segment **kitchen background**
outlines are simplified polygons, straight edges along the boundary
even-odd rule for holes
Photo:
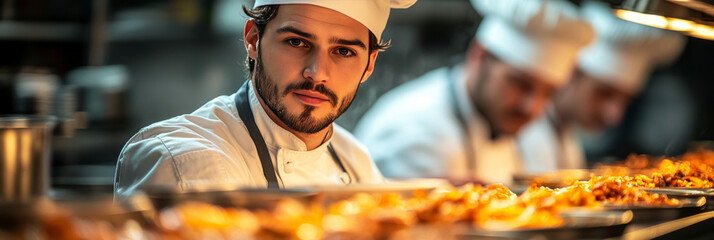
[[[0,0],[0,114],[52,114],[60,118],[53,138],[52,169],[53,185],[93,191],[110,191],[117,156],[124,143],[143,126],[178,115],[190,112],[216,96],[234,93],[247,77],[243,63],[246,57],[241,40],[245,17],[240,6],[252,6],[251,0]],[[622,125],[605,133],[588,135],[585,143],[589,161],[609,161],[623,158],[631,152],[659,155],[676,155],[697,144],[704,144],[714,139],[714,63],[714,41],[688,37],[686,48],[675,65],[655,71],[648,85],[628,111]],[[360,89],[353,105],[337,122],[351,131],[365,111],[386,91],[436,68],[458,63],[474,34],[479,18],[467,0],[420,0],[411,9],[393,11],[384,36],[392,41],[392,47],[378,56],[375,73]],[[606,1],[616,5],[622,1]]]

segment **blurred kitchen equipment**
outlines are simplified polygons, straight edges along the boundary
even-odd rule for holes
[[[16,77],[15,83],[16,113],[25,114],[47,115],[51,115],[53,111],[53,102],[56,90],[57,90],[60,84],[59,77],[50,73],[45,69],[28,68],[22,70]]]
[[[0,114],[10,114],[14,112],[15,101],[14,96],[14,74],[10,69],[6,68],[0,67]]]
[[[74,86],[63,85],[56,91],[54,100],[53,109],[54,107],[53,115],[58,118],[57,127],[60,136],[69,137],[73,136],[75,129],[81,129],[86,128],[86,120],[83,114],[78,113],[78,89]]]
[[[23,202],[47,195],[49,187],[49,173],[52,130],[57,119],[53,116],[10,116],[0,116],[0,202]]]
[[[565,222],[565,226],[553,228],[536,228],[496,230],[474,228],[464,234],[461,239],[601,239],[616,238],[624,233],[627,226],[633,220],[633,212],[628,210],[622,211],[599,211],[577,210],[565,212],[561,214]]]
[[[80,100],[80,111],[86,111],[90,121],[95,122],[110,122],[124,119],[128,112],[126,108],[128,99],[127,98],[128,80],[129,74],[127,68],[121,65],[113,65],[111,66],[83,67],[72,71],[68,75],[68,81],[69,85],[76,86],[79,92]]]

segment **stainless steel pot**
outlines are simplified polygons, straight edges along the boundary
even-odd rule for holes
[[[52,131],[56,120],[54,116],[0,116],[0,202],[22,202],[32,200],[38,197],[46,196],[49,188],[49,173]]]

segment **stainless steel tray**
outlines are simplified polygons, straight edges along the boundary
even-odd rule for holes
[[[390,179],[386,184],[355,184],[343,186],[319,186],[299,188],[277,189],[247,189],[198,191],[190,192],[180,192],[175,189],[170,188],[156,187],[144,189],[143,193],[150,198],[154,206],[157,210],[185,202],[190,201],[198,201],[228,207],[241,207],[250,209],[263,208],[269,208],[282,199],[287,198],[291,198],[306,203],[316,199],[320,196],[323,203],[329,203],[351,197],[358,193],[372,193],[376,194],[385,193],[394,193],[402,195],[409,198],[415,190],[420,189],[429,190],[444,186],[448,186],[448,181],[441,179]]]
[[[556,188],[569,186],[573,180],[588,180],[590,177],[591,170],[585,169],[566,169],[552,172],[542,173],[517,173],[513,175],[513,184],[517,186],[530,186],[534,181],[538,179],[540,181],[540,185],[552,188]]]
[[[0,203],[0,230],[16,231],[21,230],[27,227],[38,226],[48,217],[77,218],[85,220],[96,220],[109,223],[115,227],[123,226],[127,221],[132,220],[144,227],[153,227],[153,222],[151,218],[153,214],[153,207],[149,202],[149,200],[140,196],[134,196],[124,201],[114,201],[112,195],[100,195],[96,196],[92,196],[57,199],[42,198],[28,202]]]
[[[714,189],[710,188],[690,188],[668,187],[662,188],[645,188],[644,190],[649,193],[664,194],[671,198],[682,199],[697,199],[701,197],[706,197],[706,205],[705,210],[714,210]]]
[[[632,205],[610,205],[606,204],[604,207],[608,210],[631,210],[633,213],[632,223],[643,223],[665,221],[672,220],[693,215],[702,212],[705,208],[706,200],[703,196],[698,198],[687,198],[679,199],[680,203],[676,206],[658,205],[642,205],[638,204]]]
[[[160,210],[164,208],[174,206],[182,203],[194,201],[203,202],[225,207],[240,207],[250,209],[264,209],[273,207],[280,200],[286,198],[291,198],[306,203],[314,199],[318,195],[315,191],[307,189],[283,189],[279,190],[261,189],[243,189],[227,191],[212,191],[190,192],[181,193],[167,189],[156,188],[144,190],[144,194],[150,199],[155,209]]]
[[[462,235],[463,239],[569,239],[594,239],[611,238],[621,236],[627,226],[631,221],[633,216],[632,211],[624,210],[626,211],[579,211],[563,213],[562,215],[565,219],[566,225],[554,228],[539,228],[504,230],[471,229]]]

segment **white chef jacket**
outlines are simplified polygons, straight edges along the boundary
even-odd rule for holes
[[[562,169],[582,169],[586,166],[583,150],[578,140],[576,128],[571,124],[567,124],[562,126],[559,132],[556,127],[557,117],[552,106],[550,106],[546,113],[533,122],[526,126],[517,136],[517,143],[523,165],[523,171],[529,173],[543,173],[552,172]]]
[[[367,146],[377,165],[385,176],[397,178],[432,177],[469,178],[474,177],[488,183],[500,183],[509,184],[512,180],[512,174],[519,170],[517,151],[512,137],[502,136],[495,140],[491,139],[490,127],[480,114],[475,110],[466,92],[466,83],[461,66],[451,68],[442,68],[434,70],[421,77],[396,88],[381,97],[359,123],[354,134]],[[454,112],[452,93],[456,92],[456,102],[468,126],[469,133],[465,134]],[[466,159],[464,135],[470,137],[475,159]],[[469,165],[476,169],[469,169]]]
[[[220,189],[231,187],[266,188],[267,184],[256,149],[246,127],[240,118],[235,105],[235,95],[216,97],[192,113],[155,123],[142,129],[127,142],[119,156],[115,178],[115,195],[122,197],[148,186],[163,186],[182,191]],[[383,183],[384,179],[371,160],[365,147],[358,142],[350,133],[336,124],[333,124],[333,132],[327,141],[315,149],[308,151],[303,141],[271,120],[260,104],[251,84],[248,94],[249,100],[256,124],[268,148],[280,185],[285,188],[321,185],[338,185],[343,184],[344,173],[331,157],[327,147],[330,142],[347,169],[359,177],[360,183]]]

